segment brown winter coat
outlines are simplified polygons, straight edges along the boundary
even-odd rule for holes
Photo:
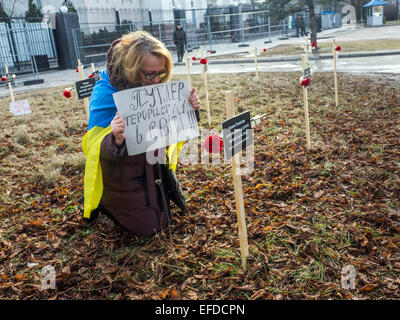
[[[103,140],[101,145],[100,160],[103,178],[103,193],[101,201],[101,205],[123,226],[131,232],[135,234],[147,236],[155,233],[166,227],[168,222],[168,210],[166,202],[170,200],[162,198],[160,187],[156,181],[158,178],[158,172],[155,165],[151,165],[147,162],[145,153],[133,156],[128,156],[125,141],[120,147],[116,147],[114,135],[110,133]]]
[[[124,227],[134,234],[148,236],[160,231],[168,225],[170,200],[167,194],[162,188],[161,180],[159,178],[158,169],[158,165],[152,165],[147,162],[145,153],[133,156],[128,156],[125,140],[119,148],[115,143],[114,135],[110,133],[102,141],[100,153],[100,161],[103,179],[103,194],[100,203],[103,208]],[[107,54],[107,73],[109,77],[111,85],[118,90],[123,90],[140,86],[140,84],[132,84],[117,76],[118,72],[111,67],[111,61],[114,46],[119,43],[120,39],[116,39]],[[198,122],[200,117],[197,109],[195,112]]]

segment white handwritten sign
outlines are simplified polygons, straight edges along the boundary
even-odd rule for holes
[[[151,151],[168,146],[175,143],[188,140],[199,136],[199,131],[195,112],[189,101],[190,91],[189,83],[186,79],[185,81],[170,82],[120,91],[113,94],[114,100],[118,111],[125,122],[125,133],[128,155],[135,155]]]
[[[27,114],[31,113],[30,105],[28,100],[20,100],[22,101],[11,102],[10,105],[9,111],[15,115],[15,116]]]

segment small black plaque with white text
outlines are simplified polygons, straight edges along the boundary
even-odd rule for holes
[[[91,96],[92,91],[93,91],[96,80],[95,78],[89,78],[91,79],[80,80],[82,81],[75,82],[76,92],[77,90],[78,99],[83,99]]]
[[[223,122],[222,124],[223,134],[224,147],[225,159],[228,160],[232,158],[236,154],[240,152],[250,146],[254,143],[253,138],[250,115],[250,110],[240,114]]]

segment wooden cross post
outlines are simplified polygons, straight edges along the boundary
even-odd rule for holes
[[[259,78],[258,71],[258,67],[257,52],[257,48],[255,43],[254,45],[254,49],[255,59],[256,75],[256,80],[260,79]]]
[[[81,81],[82,80],[83,80],[80,73],[79,68],[81,65],[83,70],[83,67],[79,58],[78,60],[77,58],[78,65],[77,69],[78,67],[78,73]]]
[[[309,47],[308,40],[306,37],[305,50],[306,60],[308,64],[309,52]],[[304,68],[303,69],[304,71]]]
[[[309,120],[309,115],[308,96],[308,88],[303,86],[304,109],[305,116],[306,138],[307,149],[311,149],[310,129]],[[303,54],[302,59],[302,65],[303,73],[304,75],[304,70],[306,69],[306,65],[308,62],[308,56]]]
[[[236,153],[232,158],[232,171],[234,188],[235,200],[239,232],[240,246],[242,265],[243,270],[246,271],[247,268],[246,259],[249,255],[247,230],[245,218],[245,213],[243,197],[242,183],[240,173],[240,153]],[[225,95],[226,101],[226,105],[227,119],[231,118],[235,116],[234,103],[234,97],[232,91],[226,91]]]
[[[13,76],[11,75],[8,74],[9,69],[8,71],[8,67],[6,64],[5,69],[6,76],[7,78],[8,86],[10,93],[10,97],[12,102],[16,102],[15,101],[12,88],[11,81],[11,80],[13,80],[8,78]]]
[[[95,72],[95,68],[94,63],[91,63],[91,68],[93,74]]]
[[[78,69],[80,80],[84,80],[85,78],[84,72],[83,70],[83,66],[80,62],[80,60],[78,60]],[[83,100],[84,102],[85,110],[87,117],[88,120],[89,118],[89,100],[88,98],[84,98]]]
[[[336,107],[338,107],[339,103],[338,91],[338,87],[337,70],[337,58],[336,43],[336,39],[333,39],[333,49],[334,67],[334,75],[335,93],[335,99]]]
[[[202,74],[204,81],[205,86],[206,104],[208,119],[209,127],[211,127],[211,123],[210,108],[208,91],[208,87],[207,74],[205,70],[205,66],[206,65],[202,64]],[[204,50],[202,45],[201,47],[201,57],[203,60],[204,56]]]
[[[188,53],[187,49],[185,53],[186,55],[186,63],[188,75],[189,86],[191,90],[192,88],[191,73],[190,58],[188,54]]]

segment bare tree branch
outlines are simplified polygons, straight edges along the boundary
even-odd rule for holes
[[[4,0],[0,0],[0,8],[7,14],[9,18],[12,18],[13,14],[14,14],[15,6],[17,0],[12,0],[10,1],[8,0],[7,3],[13,2],[12,3],[10,12],[6,12],[4,4],[5,2]]]

